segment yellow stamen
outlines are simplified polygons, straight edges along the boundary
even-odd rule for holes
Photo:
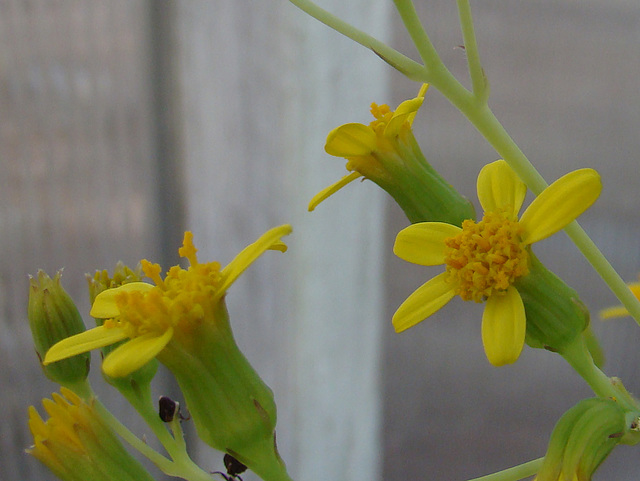
[[[462,223],[462,232],[456,236],[445,240],[446,249],[445,262],[449,274],[448,281],[456,284],[456,293],[466,300],[482,301],[498,291],[504,291],[518,278],[528,273],[529,255],[524,244],[521,240],[522,228],[517,221],[511,220],[501,212],[486,212],[481,222],[467,220]]]
[[[142,269],[146,276],[150,278],[155,284],[159,286],[163,285],[163,281],[160,275],[161,270],[161,266],[156,263],[152,263],[145,259],[144,258],[141,262]]]
[[[197,251],[193,243],[193,233],[187,230],[184,235],[183,245],[178,252],[181,257],[187,258],[192,266],[194,266],[198,264],[196,253]]]

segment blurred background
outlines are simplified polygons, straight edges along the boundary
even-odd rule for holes
[[[345,122],[368,122],[370,102],[396,104],[415,95],[419,88],[363,48],[310,19],[284,0],[153,1],[149,0],[0,0],[0,367],[0,399],[4,421],[0,425],[0,479],[28,481],[53,477],[23,450],[32,443],[26,424],[26,409],[58,389],[42,375],[33,351],[26,315],[29,274],[65,268],[62,282],[85,315],[89,310],[84,273],[146,258],[167,267],[175,264],[184,229],[193,230],[201,259],[226,262],[270,227],[287,222],[294,226],[287,254],[267,253],[230,289],[228,302],[237,343],[274,391],[279,409],[278,442],[293,477],[296,481],[375,479],[465,480],[543,456],[550,432],[561,414],[591,392],[558,356],[526,348],[517,364],[497,369],[486,363],[480,339],[481,306],[455,301],[424,323],[397,336],[389,320],[398,305],[434,272],[396,259],[390,251],[396,232],[408,224],[401,211],[370,182],[354,183],[307,214],[308,199],[344,174],[344,162],[323,153],[326,132]],[[592,166],[601,172],[604,188],[601,198],[579,221],[626,280],[636,280],[640,267],[640,214],[635,186],[640,182],[637,153],[640,149],[640,5],[635,0],[477,1],[472,4],[482,61],[491,85],[490,107],[549,183],[572,169]],[[630,391],[640,393],[640,380],[636,372],[638,328],[630,318],[601,323],[595,313],[616,301],[563,232],[535,246],[536,255],[577,290],[592,311],[594,328],[607,354],[606,374],[620,376]],[[474,181],[481,166],[497,158],[494,151],[438,92],[431,90],[413,126],[427,159],[454,185],[477,204]],[[418,58],[390,2],[324,0],[321,5],[409,55]],[[451,70],[466,83],[466,61],[454,1],[416,0],[416,5],[434,44]],[[618,447],[600,469],[595,479],[636,480],[638,466],[635,448]],[[141,436],[148,432],[112,390],[101,385],[96,355],[91,376],[99,396]],[[201,445],[189,434],[194,456],[207,471],[222,470],[222,455]],[[163,371],[154,386],[157,394],[181,395]]]

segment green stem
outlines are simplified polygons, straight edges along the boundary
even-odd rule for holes
[[[410,79],[416,79],[419,74],[423,72],[424,67],[387,45],[344,21],[316,5],[312,1],[306,0],[288,0],[309,15],[338,32],[353,40],[357,43],[371,50],[375,53],[390,65],[402,73]]]
[[[147,444],[141,440],[134,434],[111,413],[97,398],[95,402],[96,409],[104,421],[121,437],[130,445],[152,462],[160,469],[164,472],[172,466],[173,462],[156,451]]]
[[[424,63],[424,67],[428,71],[438,69],[444,66],[436,50],[423,27],[415,9],[412,0],[394,0],[395,5],[406,28]]]
[[[465,50],[467,59],[469,72],[472,84],[472,90],[475,96],[484,104],[486,104],[489,96],[489,88],[487,79],[481,64],[471,12],[470,5],[468,0],[457,0],[458,9]]]
[[[502,471],[470,480],[468,481],[517,481],[536,474],[539,470],[543,462],[544,458],[542,457]]]
[[[119,389],[122,394],[142,417],[171,457],[171,462],[163,457],[164,461],[162,466],[156,464],[165,474],[193,481],[211,481],[211,476],[194,463],[187,452],[181,429],[178,429],[178,436],[172,436],[159,416],[152,401],[150,385],[134,386],[129,389]],[[174,421],[180,423],[179,418]]]
[[[631,411],[637,411],[638,407],[637,402],[628,393],[620,383],[612,382],[612,379],[608,377],[596,366],[586,345],[583,337],[579,336],[571,343],[566,346],[561,353],[562,356],[571,366],[587,383],[597,396],[604,398],[611,398],[615,399],[622,405]]]

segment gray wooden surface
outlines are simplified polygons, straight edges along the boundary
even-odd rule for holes
[[[106,2],[0,0],[0,366],[0,397],[4,422],[0,424],[0,481],[51,479],[50,475],[21,451],[30,443],[25,423],[27,407],[57,388],[40,375],[26,326],[27,273],[64,267],[63,283],[85,311],[87,306],[83,273],[121,261],[133,263],[142,257],[175,262],[175,236],[189,221],[199,225],[204,251],[224,262],[270,224],[291,220],[269,214],[246,227],[239,219],[246,208],[235,181],[219,187],[232,199],[229,210],[211,217],[234,221],[231,240],[214,230],[206,203],[191,211],[178,186],[180,171],[158,161],[206,146],[207,138],[181,143],[169,137],[176,127],[166,124],[199,111],[198,88],[207,106],[221,93],[196,75],[182,80],[159,75],[181,67],[163,63],[162,49],[179,46],[184,56],[189,42],[211,41],[205,27],[216,18],[198,13],[199,2],[178,2],[184,19],[200,22],[188,36],[161,29],[166,10],[157,11],[158,2],[114,0]],[[600,169],[604,184],[603,196],[580,221],[626,279],[634,280],[640,270],[638,184],[640,77],[640,4],[635,0],[473,1],[482,58],[492,87],[491,107],[549,182],[570,170],[588,165]],[[389,250],[395,234],[406,223],[398,209],[387,202],[385,235],[367,247],[375,249],[382,241],[386,294],[375,301],[352,303],[355,311],[383,304],[381,390],[384,399],[382,453],[375,468],[383,479],[463,480],[541,456],[555,420],[577,400],[590,394],[584,385],[556,356],[527,349],[516,365],[495,370],[485,361],[479,336],[480,306],[455,301],[432,319],[398,336],[388,320],[399,303],[432,273],[428,269],[411,266],[393,257]],[[352,222],[340,206],[347,202],[380,202],[370,183],[352,185],[322,206],[309,220],[289,205],[293,196],[309,196],[342,173],[343,162],[323,154],[321,140],[328,129],[346,121],[366,121],[369,101],[397,103],[414,95],[418,87],[381,66],[374,56],[325,28],[307,21],[283,0],[265,15],[220,1],[221,15],[233,35],[246,21],[248,44],[256,50],[226,59],[223,42],[211,49],[233,66],[214,80],[228,87],[238,74],[237,87],[249,105],[262,94],[290,96],[288,104],[266,95],[253,110],[220,117],[235,129],[218,131],[219,141],[231,144],[233,135],[254,133],[262,143],[244,145],[238,153],[252,190],[246,196],[262,215],[265,202],[286,187],[292,190],[274,206],[289,211],[304,236],[320,238],[327,221]],[[306,429],[322,423],[328,434],[319,445],[327,454],[335,440],[346,440],[351,433],[325,416],[333,407],[342,417],[359,410],[316,382],[349,379],[309,360],[308,353],[332,342],[331,336],[320,339],[317,324],[293,325],[270,332],[270,319],[303,314],[324,309],[318,283],[304,289],[286,282],[288,307],[271,293],[256,301],[267,312],[254,335],[240,292],[267,279],[273,267],[290,276],[289,268],[270,259],[239,287],[235,303],[245,323],[238,330],[239,341],[247,345],[274,335],[287,339],[277,363],[268,363],[268,349],[250,352],[277,392],[307,391],[324,417],[312,418],[288,396],[281,405],[281,419],[297,431],[289,439],[304,439]],[[436,92],[431,92],[414,125],[425,154],[444,175],[475,201],[475,176],[482,165],[497,158],[491,149]],[[536,246],[536,253],[576,289],[594,311],[615,301],[563,233]],[[606,373],[621,376],[630,390],[639,393],[637,327],[629,319],[603,325],[593,319],[608,355]],[[446,0],[415,1],[445,62],[463,78],[465,65],[454,2]],[[368,473],[338,469],[364,453],[312,458],[314,444],[283,441],[285,453],[309,473],[321,472],[333,479],[372,479]],[[635,480],[638,466],[635,448],[621,448],[603,465],[596,479]],[[320,109],[323,97],[311,88],[316,76],[336,105],[344,104],[339,118],[307,116],[303,106]],[[318,44],[328,42],[346,61],[329,55],[330,71],[308,61],[314,44],[299,41],[310,36]],[[347,259],[357,235],[323,241],[338,255],[326,257],[326,269]],[[337,5],[362,28],[385,37],[379,10],[365,20]],[[294,156],[316,157],[319,164],[305,163],[305,181],[296,183]],[[246,67],[263,85],[260,91],[242,82],[243,57],[257,62]],[[249,171],[264,153],[277,178],[261,183],[264,170]],[[297,122],[322,131],[313,142],[295,135]],[[388,15],[395,23],[395,44],[412,53],[395,15]],[[300,266],[309,264],[313,246],[291,252]],[[342,347],[344,333],[336,329],[334,359],[357,347]],[[107,389],[99,394],[120,413],[127,411]],[[279,34],[262,42],[256,33],[272,24]],[[189,80],[189,102],[170,93]],[[279,49],[280,64],[269,63],[266,47]],[[263,124],[271,122],[282,137],[267,138]],[[209,61],[205,50],[202,57],[188,59],[192,69]],[[375,438],[375,402],[371,426],[357,427]],[[311,377],[291,366],[306,361]],[[392,94],[385,94],[385,74],[392,78]],[[363,394],[344,384],[352,400]],[[279,86],[278,67],[287,74]],[[279,166],[277,156],[289,159]]]

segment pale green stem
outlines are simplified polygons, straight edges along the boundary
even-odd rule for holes
[[[637,411],[639,407],[636,401],[627,392],[623,386],[615,383],[600,370],[595,364],[585,344],[583,337],[579,336],[562,350],[561,355],[571,366],[587,383],[597,396],[604,398],[613,398],[630,411]]]
[[[165,472],[170,469],[173,463],[167,458],[156,451],[136,436],[109,411],[100,401],[96,399],[95,404],[97,411],[105,422],[121,437],[129,444],[157,466],[161,470]]]
[[[288,0],[293,4],[312,17],[363,46],[371,50],[392,66],[411,79],[415,79],[418,74],[424,70],[423,66],[407,57],[389,46],[344,21],[316,5],[312,1],[306,0]]]
[[[536,474],[542,465],[544,458],[539,458],[511,468],[509,468],[492,474],[469,480],[470,481],[517,481]]]
[[[394,0],[394,3],[406,28],[424,63],[423,72],[426,68],[428,75],[432,69],[438,69],[445,66],[440,60],[436,50],[423,27],[419,19],[412,0]],[[432,61],[437,58],[437,62]]]
[[[211,481],[211,476],[194,463],[187,451],[181,429],[178,427],[178,436],[172,436],[159,416],[152,401],[149,384],[130,390],[119,389],[121,393],[143,418],[171,457],[170,463],[158,467],[166,474],[193,481]],[[175,422],[179,423],[178,415]],[[171,429],[176,432],[175,426]]]
[[[489,96],[489,87],[487,79],[481,64],[471,12],[470,5],[468,0],[457,0],[458,9],[465,50],[469,72],[472,84],[472,90],[474,94],[482,103],[486,104]]]

